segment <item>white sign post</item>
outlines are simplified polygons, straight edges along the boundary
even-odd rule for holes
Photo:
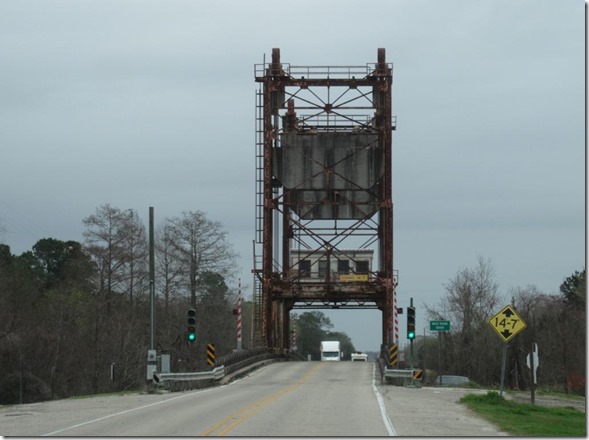
[[[531,371],[531,403],[535,405],[535,389],[537,382],[537,376],[536,371],[539,365],[538,348],[537,343],[533,343],[532,347],[532,351],[527,357],[526,362],[528,367]]]

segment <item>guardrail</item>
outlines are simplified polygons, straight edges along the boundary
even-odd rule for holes
[[[182,391],[210,386],[225,376],[226,372],[225,366],[219,366],[210,371],[182,373],[154,373],[153,379],[156,384],[164,385],[169,391]]]
[[[389,368],[385,366],[383,370],[382,378],[384,382],[399,385],[421,387],[421,383],[423,376],[423,370],[419,369],[397,369]]]
[[[378,360],[381,376],[381,382],[391,383],[399,385],[410,383],[417,386],[421,386],[421,381],[423,378],[423,370],[415,368],[397,368],[398,362],[398,344],[391,344],[390,346],[382,345],[381,348],[381,354]]]
[[[219,379],[225,376],[225,366],[219,366],[210,371],[197,372],[181,373],[156,373],[159,381],[176,380],[184,380],[215,379]]]
[[[390,369],[386,367],[385,366],[383,375],[384,377],[397,378],[413,378],[413,375],[415,370],[411,369]]]
[[[250,350],[245,350],[228,354],[217,359],[217,362],[222,364],[209,371],[205,371],[184,373],[154,373],[153,378],[154,383],[171,391],[183,391],[211,386],[218,384],[223,379],[230,375],[238,374],[239,370],[249,370],[252,365],[263,362],[293,357],[293,353],[285,352],[275,352],[265,347],[262,347]]]
[[[238,351],[234,352],[218,358],[217,363],[224,365],[228,368],[227,374],[233,373],[232,372],[256,362],[270,358],[274,353],[266,347],[259,347],[253,349]]]

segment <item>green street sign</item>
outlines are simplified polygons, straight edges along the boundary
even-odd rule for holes
[[[438,321],[430,321],[430,331],[449,331],[450,329],[450,321],[444,320],[440,320]]]

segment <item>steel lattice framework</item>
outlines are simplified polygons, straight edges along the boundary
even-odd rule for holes
[[[360,66],[294,66],[280,63],[280,49],[272,49],[272,63],[255,65],[255,80],[262,85],[256,95],[257,149],[257,233],[254,245],[255,316],[254,333],[259,342],[273,348],[288,349],[290,344],[289,313],[293,308],[377,308],[383,312],[382,343],[388,345],[397,340],[395,289],[398,281],[393,265],[392,136],[396,123],[391,113],[392,83],[392,65],[385,62],[385,49],[378,49],[377,63]],[[346,267],[346,276],[331,270],[332,267]],[[372,263],[370,267],[361,266],[360,257]],[[321,274],[315,277],[310,276],[311,271]]]

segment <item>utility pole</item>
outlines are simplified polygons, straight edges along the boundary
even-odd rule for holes
[[[150,307],[150,349],[155,351],[155,289],[155,270],[154,247],[154,208],[150,206],[149,211],[149,263]]]
[[[147,356],[147,362],[146,377],[148,390],[151,392],[154,388],[154,375],[157,369],[157,354],[155,346],[155,289],[154,280],[155,276],[154,255],[154,211],[153,207],[149,207],[149,269],[150,305],[150,341]]]
[[[442,332],[438,331],[438,375],[440,379],[440,386],[442,383],[442,363],[441,359],[442,347],[442,338],[441,333]]]

